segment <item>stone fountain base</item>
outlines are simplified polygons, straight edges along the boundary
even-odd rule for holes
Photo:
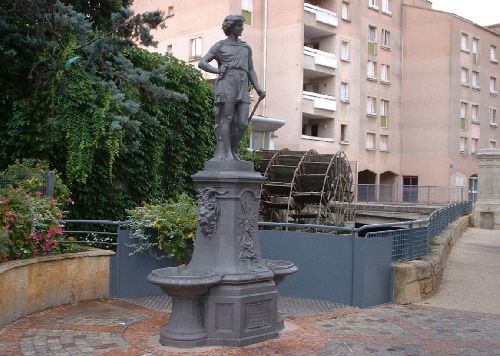
[[[206,300],[205,320],[208,334],[207,345],[242,346],[277,337],[279,331],[277,305],[277,290],[272,280],[237,285],[219,284],[211,288]]]
[[[263,177],[253,170],[253,164],[245,161],[210,161],[205,164],[205,169],[192,177],[198,186],[200,215],[193,257],[188,266],[155,270],[147,277],[150,282],[161,286],[162,290],[172,297],[172,314],[170,320],[162,331],[160,339],[160,344],[178,347],[190,347],[216,345],[221,346],[243,346],[277,337],[279,332],[283,327],[283,319],[278,315],[276,286],[288,275],[297,271],[293,263],[286,261],[262,260],[257,233],[257,222],[259,209],[260,189]]]

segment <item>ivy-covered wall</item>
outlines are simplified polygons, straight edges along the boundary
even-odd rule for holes
[[[75,204],[71,206],[70,217],[120,219],[125,217],[125,209],[138,205],[142,201],[152,201],[172,197],[184,191],[195,192],[190,178],[210,155],[214,144],[211,88],[196,69],[172,57],[149,52],[135,45],[150,46],[155,44],[149,31],[165,23],[162,12],[135,14],[127,7],[131,1],[90,0],[85,1],[19,0],[3,2],[0,14],[0,118],[0,169],[4,169],[17,159],[34,158],[49,161],[51,168],[59,169],[71,190]]]

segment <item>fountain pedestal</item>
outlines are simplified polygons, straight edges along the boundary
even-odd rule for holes
[[[283,327],[283,323],[277,312],[277,295],[276,284],[282,281],[289,273],[294,273],[297,269],[291,262],[262,260],[257,232],[260,192],[260,186],[264,179],[261,175],[253,170],[253,162],[234,161],[206,161],[205,169],[192,176],[199,190],[199,222],[193,256],[188,266],[181,268],[167,268],[153,271],[147,278],[151,282],[160,285],[164,292],[172,296],[173,308],[171,317],[160,338],[161,344],[179,347],[189,347],[205,345],[242,346],[276,337]]]

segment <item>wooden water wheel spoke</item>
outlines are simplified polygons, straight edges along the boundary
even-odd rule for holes
[[[353,198],[353,181],[352,174],[348,160],[343,151],[335,154],[319,154],[313,150],[307,151],[292,151],[285,149],[278,151],[260,151],[261,163],[266,163],[266,167],[260,166],[266,180],[262,185],[261,206],[261,217],[266,221],[326,224],[340,226],[353,220],[353,210],[351,205]]]

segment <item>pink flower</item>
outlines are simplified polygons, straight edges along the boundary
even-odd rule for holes
[[[47,233],[47,237],[49,237],[49,238],[53,236],[55,234],[57,234],[57,230],[55,229],[53,228],[55,227],[50,226],[48,231]]]
[[[53,206],[55,206],[57,204],[57,200],[53,198],[51,199],[50,199],[49,203]]]
[[[42,248],[44,252],[50,252],[52,249],[52,243],[49,241],[44,244],[43,244]]]
[[[44,194],[43,193],[39,191],[36,191],[35,195],[36,193],[36,196],[40,196]]]
[[[5,229],[8,231],[10,231],[11,227],[11,224],[7,222],[6,224],[5,222]]]
[[[43,239],[43,235],[42,237],[41,233],[34,231],[32,234],[32,238],[37,242],[41,241]]]

